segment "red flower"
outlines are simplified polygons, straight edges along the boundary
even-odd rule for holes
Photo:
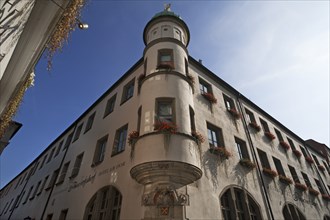
[[[330,201],[330,196],[326,194],[322,194],[322,198],[327,201]]]
[[[234,108],[232,108],[228,110],[232,116],[236,119],[240,119],[241,118],[241,114]]]
[[[211,146],[213,147],[210,147],[209,151],[214,154],[220,156],[222,158],[227,159],[231,156],[233,155],[227,150],[226,149],[225,147],[217,147]]]
[[[163,121],[159,121],[154,124],[154,130],[158,131],[158,132],[174,134],[177,132],[177,127],[174,123],[170,122]]]
[[[310,164],[314,163],[314,161],[310,156],[306,156],[308,157],[305,157],[305,160]]]
[[[255,122],[250,122],[249,125],[255,129],[255,130],[259,132],[261,129],[261,127]]]
[[[302,191],[306,191],[307,190],[307,186],[303,184],[296,182],[295,183],[295,187],[300,190]]]
[[[318,165],[318,167],[321,171],[325,171],[325,167],[322,165]]]
[[[310,187],[308,187],[308,189],[309,193],[315,196],[318,196],[319,194],[320,193],[316,190]]]
[[[279,175],[279,180],[284,183],[288,184],[292,184],[293,182],[291,178],[281,175]]]
[[[139,136],[139,132],[137,131],[132,131],[128,136],[128,141],[129,145],[131,145],[135,144]]]
[[[293,149],[293,152],[299,159],[302,155],[303,154],[299,151],[295,149]]]
[[[279,174],[277,172],[269,168],[263,167],[263,173],[272,178],[274,178]]]
[[[291,148],[289,144],[288,143],[284,141],[280,141],[280,144],[286,151],[290,149]]]
[[[265,136],[270,140],[271,140],[271,141],[275,139],[275,135],[270,132],[265,132]]]
[[[202,96],[210,102],[210,103],[215,104],[217,103],[217,100],[212,93],[202,93]]]
[[[206,140],[205,139],[203,135],[196,131],[192,131],[192,135],[196,140],[197,142],[202,143]]]

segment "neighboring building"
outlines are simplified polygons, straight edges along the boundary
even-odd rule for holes
[[[59,0],[55,1],[51,0],[44,1],[28,0],[2,0],[0,3],[0,44],[1,48],[0,53],[0,92],[1,96],[0,101],[0,154],[7,145],[8,142],[7,137],[12,137],[18,130],[22,126],[16,126],[20,123],[13,122],[9,123],[18,106],[25,91],[33,81],[34,71],[35,66],[44,50],[49,39],[56,27],[58,22],[63,15],[64,11],[69,4],[77,0]]]
[[[141,59],[134,65],[67,129],[58,137],[23,171],[1,190],[0,219],[23,219],[29,217],[33,219],[235,219],[319,219],[330,220],[329,196],[330,188],[329,161],[299,137],[197,61],[188,55],[187,46],[190,39],[189,29],[183,20],[167,8],[153,17],[144,28],[143,38],[146,46]]]

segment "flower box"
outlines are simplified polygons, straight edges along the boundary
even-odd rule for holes
[[[293,153],[295,154],[297,158],[300,158],[302,155],[303,154],[299,151],[295,149],[293,149]]]
[[[227,159],[233,155],[227,150],[226,149],[225,147],[210,147],[209,151],[213,154],[217,155],[224,159]]]
[[[320,193],[316,190],[310,187],[308,187],[308,189],[309,193],[313,195],[314,196],[318,196],[319,194]]]
[[[291,148],[289,144],[288,143],[284,141],[280,141],[280,143],[281,147],[282,147],[287,151]]]
[[[202,93],[202,96],[210,102],[210,103],[215,104],[217,103],[217,100],[212,93]]]
[[[271,141],[275,139],[275,135],[270,132],[265,132],[265,136]]]
[[[303,184],[296,182],[295,183],[295,187],[300,190],[302,191],[306,191],[307,190],[307,186]]]
[[[322,194],[322,198],[327,201],[330,201],[330,195],[324,194]]]
[[[318,167],[321,171],[325,171],[325,167],[324,166],[319,164]]]
[[[306,156],[308,157],[305,157],[305,159],[309,164],[313,164],[314,162],[314,161],[310,156]]]
[[[269,168],[265,168],[264,166],[263,171],[263,173],[269,177],[273,179],[279,174],[275,171]]]
[[[255,122],[250,122],[249,125],[250,126],[256,130],[258,133],[261,129],[261,127]]]
[[[242,159],[239,161],[240,165],[244,166],[245,167],[250,169],[254,169],[256,166],[256,164],[250,160],[248,159],[242,158],[244,159]]]
[[[128,141],[129,145],[133,146],[136,142],[139,137],[139,132],[137,131],[132,131],[128,136]]]
[[[287,184],[288,185],[293,183],[292,179],[288,177],[281,175],[279,175],[279,180],[283,183]]]
[[[237,120],[241,118],[241,114],[234,108],[230,108],[232,109],[228,109],[229,113]]]
[[[159,121],[154,124],[154,130],[157,130],[155,131],[167,134],[175,134],[177,131],[177,127],[174,123],[165,121]]]
[[[191,135],[192,133],[192,135],[195,139],[198,144],[203,143],[205,140],[204,136],[198,132],[196,131],[192,131]]]

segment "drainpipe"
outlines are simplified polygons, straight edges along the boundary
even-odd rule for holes
[[[59,167],[59,172],[58,172],[53,185],[51,188],[46,202],[40,219],[43,219],[44,216],[49,202],[53,191],[55,186],[57,185],[55,183],[61,170],[69,148],[70,148],[70,147],[72,140],[71,138],[70,144],[67,147],[65,151]],[[77,124],[74,125],[73,134],[74,134],[76,130]]]
[[[266,201],[269,212],[268,213],[270,216],[272,220],[275,220],[270,202],[267,190],[266,189],[265,183],[263,178],[262,177],[262,173],[260,169],[259,162],[258,162],[256,153],[255,148],[252,141],[249,130],[247,124],[246,120],[245,115],[243,112],[243,108],[241,103],[240,100],[241,94],[239,93],[237,97],[238,107],[240,111],[242,114],[242,120],[244,129],[250,146],[253,157],[257,165],[256,167],[258,171],[258,175],[260,179],[262,184],[261,186],[263,193],[261,194],[263,194]]]

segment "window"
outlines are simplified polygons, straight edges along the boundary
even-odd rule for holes
[[[95,194],[90,200],[87,205],[85,209],[84,218],[84,220],[96,219],[103,220],[105,219],[118,220],[120,219],[121,204],[122,200],[122,196],[120,192],[114,187],[110,186],[108,186],[101,189],[97,192]]]
[[[55,158],[59,153],[63,144],[63,141],[61,141],[54,156]]]
[[[17,182],[15,188],[16,189],[21,181],[22,177],[22,175]]]
[[[287,137],[287,139],[289,143],[289,145],[290,145],[292,150],[296,150],[295,146],[293,142],[290,138]]]
[[[267,168],[269,169],[271,168],[267,157],[267,154],[263,151],[259,149],[257,149],[260,161],[263,168]]]
[[[233,99],[224,94],[223,93],[224,103],[225,101],[225,106],[227,110],[236,109],[234,103]]]
[[[256,120],[253,113],[246,108],[245,109],[245,110],[247,117],[249,123],[256,123]]]
[[[320,164],[316,156],[312,154],[312,156],[317,165],[321,165]]]
[[[190,106],[189,105],[189,109],[190,123],[191,131],[196,131],[195,120],[195,114],[193,108]]]
[[[77,127],[73,140],[74,141],[75,141],[79,138],[83,125],[83,123],[81,124]]]
[[[144,62],[144,75],[146,75],[147,69],[147,64],[148,62],[147,57]]]
[[[260,122],[265,133],[266,132],[270,132],[267,122],[260,118]]]
[[[288,204],[284,206],[282,213],[284,217],[284,220],[306,220],[302,213],[295,205],[291,204]]]
[[[215,126],[208,123],[207,124],[208,136],[208,140],[210,147],[224,147],[224,142],[222,134],[222,130],[219,128]]]
[[[48,155],[46,154],[44,157],[44,159],[42,161],[41,166],[40,164],[39,170],[42,168],[46,160]]]
[[[244,190],[237,188],[233,187],[229,189],[224,193],[223,194],[220,199],[221,203],[221,209],[223,217],[224,220],[228,220],[237,219],[241,220],[246,219],[257,220],[261,220],[261,216],[259,207],[252,197],[246,192]]]
[[[274,157],[273,156],[273,160],[277,171],[279,175],[286,176],[280,160]]]
[[[83,158],[84,153],[81,153],[81,154],[77,156],[75,161],[74,166],[72,170],[72,172],[70,178],[72,178],[78,175],[80,168]]]
[[[119,153],[125,150],[125,148],[127,132],[128,125],[127,124],[117,130],[116,133],[114,141],[114,147],[113,145],[112,155],[118,154]]]
[[[306,150],[304,147],[300,146],[301,151],[306,159],[307,156],[308,157]]]
[[[320,193],[322,194],[326,194],[325,191],[321,185],[320,181],[316,179],[314,179],[316,184],[318,188]]]
[[[52,220],[53,214],[48,214],[46,218],[46,220]]]
[[[56,184],[58,185],[59,184],[63,183],[67,172],[69,167],[70,162],[66,162],[68,163],[65,163],[63,167],[60,175]]]
[[[92,127],[96,112],[95,112],[91,115],[90,115],[87,121],[86,127],[85,130],[84,134],[85,133],[91,129]]]
[[[158,64],[157,69],[174,69],[174,63],[173,54],[173,50],[171,49],[162,49],[158,51]]]
[[[200,78],[199,79],[199,84],[200,92],[201,94],[208,93],[212,93],[211,85],[209,84],[205,81]]]
[[[73,132],[68,135],[70,136],[68,136],[64,146],[63,151],[68,148],[72,140],[73,136]]]
[[[283,142],[284,140],[280,131],[276,129],[275,128],[275,132],[277,136],[277,137],[281,143],[282,140]]]
[[[305,182],[307,186],[312,188],[312,186],[307,175],[305,173],[301,172]]]
[[[13,200],[12,198],[9,204],[6,209],[5,213],[3,214],[6,214],[10,207],[13,201]]]
[[[122,104],[131,98],[134,94],[134,90],[135,78],[133,79],[128,83],[124,86],[123,91],[121,103]]]
[[[186,58],[184,59],[185,61],[185,73],[186,75],[189,74],[188,62]]]
[[[300,183],[300,181],[295,169],[295,168],[289,165],[288,165],[290,173],[291,173],[292,178],[295,183]]]
[[[325,161],[322,161],[324,165],[324,166],[328,172],[330,176],[330,171],[329,167]]]
[[[33,176],[35,172],[36,171],[39,164],[39,160],[32,169],[31,172],[31,176]],[[15,188],[16,188],[16,187],[15,186]]]
[[[98,140],[97,143],[94,155],[93,164],[91,165],[97,165],[103,161],[105,155],[105,151],[107,143],[108,135]]]
[[[156,117],[156,121],[173,122],[174,122],[174,113],[173,115],[174,109],[174,103],[173,99],[167,98],[157,98],[156,101],[156,113],[157,113]]]
[[[16,198],[14,203],[12,209],[17,208],[19,205],[20,196],[19,194]]]
[[[18,205],[20,204],[24,196],[26,191],[23,191],[21,195],[19,200]]]
[[[51,151],[51,152],[46,163],[49,163],[51,160],[53,156],[56,149],[54,147]]]
[[[107,102],[104,114],[103,118],[104,117],[105,117],[111,113],[113,112],[115,105],[116,99],[116,95],[118,94],[116,94],[112,96]]]
[[[41,181],[39,181],[30,199],[32,199],[36,196],[38,191],[41,184]]]
[[[44,188],[49,177],[50,176],[46,176],[39,191],[38,190],[37,195],[40,195],[42,192]]]
[[[66,220],[68,211],[68,209],[64,209],[66,210],[62,210],[60,214],[59,220]]]
[[[4,213],[5,215],[6,211],[5,213],[4,212],[8,204],[8,202],[7,202],[2,211],[1,214],[1,216],[3,212]]]
[[[27,173],[26,171],[24,175],[24,176],[20,184],[21,185],[24,181],[26,177]],[[39,169],[40,169],[40,168],[39,167]]]
[[[58,169],[54,171],[51,178],[49,183],[46,189],[47,190],[54,186],[55,183],[58,175],[59,173],[59,169]]]
[[[31,193],[33,189],[33,186],[31,186],[28,192],[26,197],[25,198],[23,202],[23,204],[25,204],[30,196]]]
[[[235,144],[236,144],[240,160],[241,159],[250,159],[246,144],[244,141],[236,137],[235,138]]]

